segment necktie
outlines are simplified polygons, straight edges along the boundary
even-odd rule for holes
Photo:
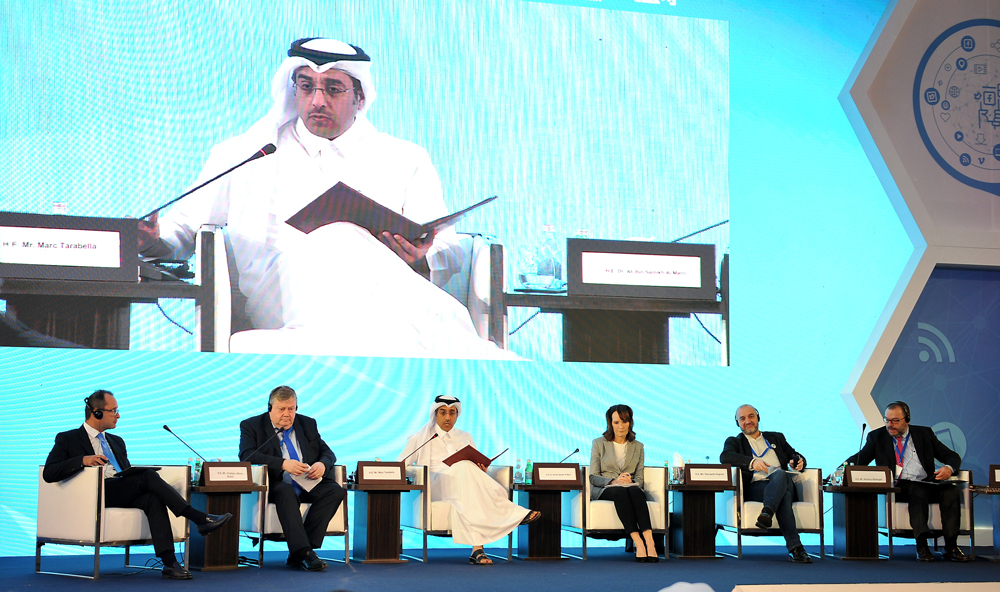
[[[903,466],[903,454],[905,450],[903,446],[903,437],[897,437],[895,446],[896,450],[896,465],[902,468]]]
[[[290,437],[292,429],[290,428],[283,433],[282,442],[287,450],[289,459],[296,461],[301,461]],[[303,490],[299,484],[292,480],[292,484],[295,490],[297,495],[301,494]]]
[[[101,445],[104,456],[106,456],[114,468],[116,472],[121,472],[121,468],[102,431],[97,437]]]

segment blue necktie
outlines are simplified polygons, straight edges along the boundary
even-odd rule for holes
[[[282,442],[286,448],[290,460],[300,461],[298,454],[292,442],[291,437],[292,428],[288,428],[284,433],[282,438]],[[297,495],[302,493],[303,490],[299,484],[292,480],[291,482],[295,490]]]
[[[100,442],[104,456],[106,456],[117,472],[121,472],[121,468],[102,431],[97,437]]]

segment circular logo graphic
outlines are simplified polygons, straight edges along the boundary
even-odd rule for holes
[[[944,32],[927,49],[917,69],[914,85],[914,110],[918,130],[929,152],[945,171],[966,185],[1000,195],[1000,121],[1000,20],[978,19],[957,24]]]

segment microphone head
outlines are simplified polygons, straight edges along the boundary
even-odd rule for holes
[[[862,427],[862,431],[866,430],[867,424],[863,422]]]
[[[438,434],[436,433],[432,435],[431,440],[432,440],[438,437]]]
[[[163,429],[167,431],[172,433],[172,432],[169,427],[165,424],[163,425]]]
[[[274,143],[269,143],[261,148],[260,152],[261,152],[265,155],[269,155],[274,153],[276,151],[276,147]]]

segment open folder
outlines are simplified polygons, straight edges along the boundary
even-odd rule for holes
[[[471,445],[468,445],[442,461],[447,465],[450,466],[463,460],[469,460],[477,464],[481,464],[485,467],[489,467],[492,462],[506,451],[507,449],[491,459],[485,456]]]
[[[459,211],[420,225],[378,203],[342,182],[339,182],[333,186],[299,211],[285,221],[290,225],[307,234],[323,226],[336,222],[351,222],[366,229],[377,238],[384,231],[402,236],[412,243],[425,239],[432,233],[454,224],[468,213],[496,199],[496,195]]]

